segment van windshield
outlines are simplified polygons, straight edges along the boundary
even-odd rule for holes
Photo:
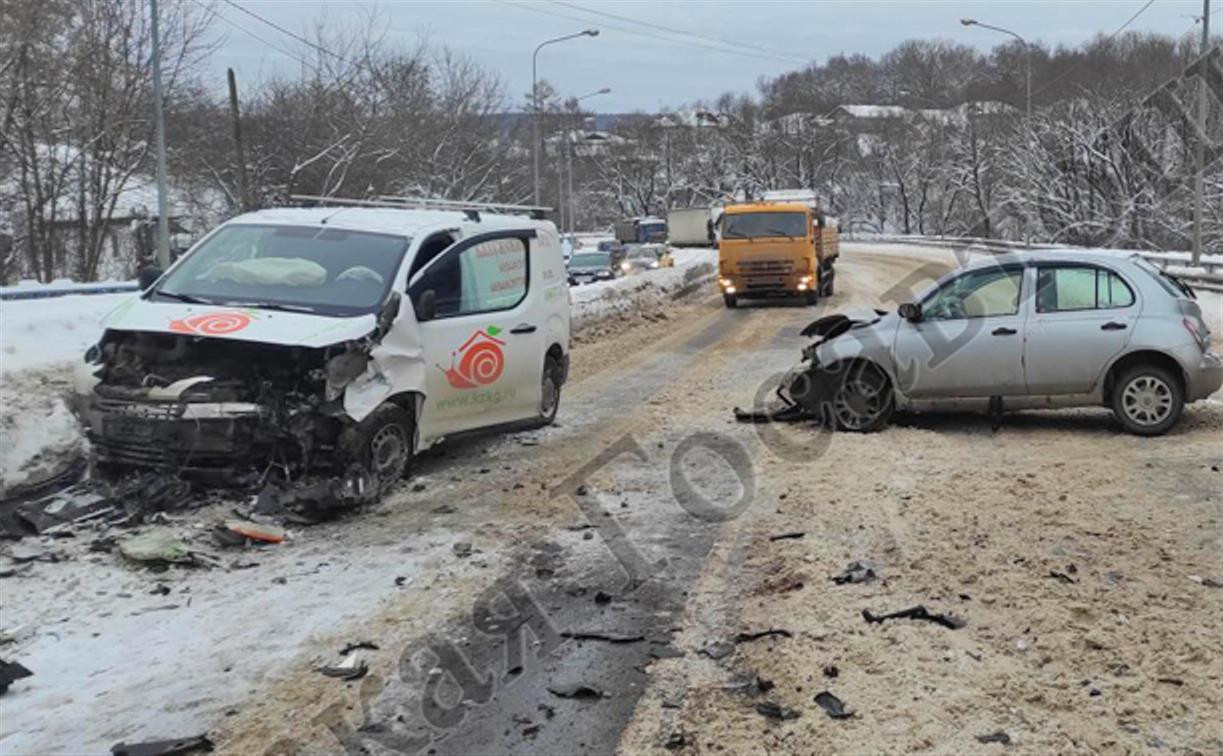
[[[805,238],[807,234],[807,217],[804,213],[782,212],[760,212],[756,213],[724,214],[722,238],[765,238],[788,237]]]
[[[572,259],[571,263],[573,267],[602,267],[610,266],[610,258],[608,254],[604,253],[583,253],[575,255]]]
[[[231,225],[217,230],[172,270],[149,296],[156,301],[182,301],[291,310],[332,315],[350,316],[376,312],[384,301],[410,241],[408,237],[319,227],[254,225]]]

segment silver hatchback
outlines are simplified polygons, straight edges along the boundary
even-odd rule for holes
[[[1140,435],[1161,435],[1176,423],[1185,404],[1208,397],[1223,385],[1223,362],[1210,348],[1210,335],[1192,290],[1139,257],[1087,252],[1043,252],[1005,255],[979,261],[944,276],[914,302],[902,305],[895,314],[879,312],[863,319],[836,314],[813,322],[803,333],[817,340],[804,351],[804,366],[787,385],[788,396],[810,412],[818,412],[842,429],[868,431],[884,427],[894,409],[1008,409],[1103,405],[1111,408],[1124,429]]]

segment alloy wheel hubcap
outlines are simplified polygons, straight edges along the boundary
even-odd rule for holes
[[[1173,396],[1171,389],[1165,382],[1154,376],[1142,375],[1127,383],[1122,395],[1122,406],[1128,418],[1141,425],[1155,425],[1166,419],[1172,410]]]
[[[545,417],[550,417],[556,406],[557,402],[557,391],[555,381],[551,375],[546,372],[542,381],[541,408],[541,414]]]
[[[839,421],[846,427],[856,429],[866,426],[873,421],[884,411],[886,398],[881,387],[859,377],[847,379],[834,398],[834,411]]]

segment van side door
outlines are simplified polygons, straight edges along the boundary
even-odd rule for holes
[[[530,320],[537,310],[530,286],[529,247],[537,232],[533,229],[512,229],[479,234],[463,239],[441,253],[412,277],[407,293],[416,310],[427,368],[426,395],[419,424],[422,438],[433,439],[456,432],[524,419],[537,413],[541,390],[541,373],[544,360],[543,329]],[[423,307],[432,298],[433,312],[424,312]]]

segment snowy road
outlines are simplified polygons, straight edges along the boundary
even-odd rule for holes
[[[730,411],[798,357],[800,328],[825,309],[878,304],[879,294],[910,278],[922,261],[848,248],[839,266],[837,296],[817,309],[778,304],[725,311],[711,290],[682,304],[658,302],[648,316],[616,321],[578,339],[558,426],[534,434],[473,437],[421,458],[414,478],[373,510],[340,522],[295,531],[286,545],[219,553],[228,569],[151,574],[89,549],[90,533],[48,545],[72,561],[35,564],[26,576],[4,579],[2,628],[18,637],[4,651],[36,672],[4,696],[0,752],[103,752],[116,742],[209,732],[226,753],[332,753],[380,743],[398,752],[652,752],[680,733],[698,750],[973,750],[978,729],[1005,727],[1028,749],[1141,747],[1153,737],[1172,746],[1210,750],[1223,742],[1212,724],[1219,688],[1223,597],[1185,575],[1220,577],[1217,472],[1223,405],[1194,404],[1177,433],[1154,441],[1116,434],[1104,410],[1023,413],[994,435],[981,417],[913,417],[878,435],[825,437],[803,426],[773,437],[731,421]],[[858,612],[923,602],[968,614],[970,626],[947,638],[913,623],[867,632]],[[735,680],[758,673],[777,683],[772,698],[805,711],[801,720],[770,724]],[[373,641],[367,676],[349,684],[316,672],[355,641]],[[855,558],[873,558],[886,572],[882,584],[826,590],[827,578]],[[221,503],[161,525],[214,551],[206,532],[229,508]],[[859,710],[859,718],[835,724],[810,704],[812,693],[831,685]],[[1068,561],[1078,564],[1075,587],[1044,577]],[[735,644],[734,635],[774,627],[791,634]],[[1089,705],[1077,699],[1081,678],[1106,691]],[[1145,706],[1159,676],[1182,681],[1160,687],[1160,709]],[[820,680],[828,662],[842,668],[841,682]],[[769,536],[793,530],[808,536],[774,543]],[[1143,638],[1157,638],[1158,653],[1145,653]]]

